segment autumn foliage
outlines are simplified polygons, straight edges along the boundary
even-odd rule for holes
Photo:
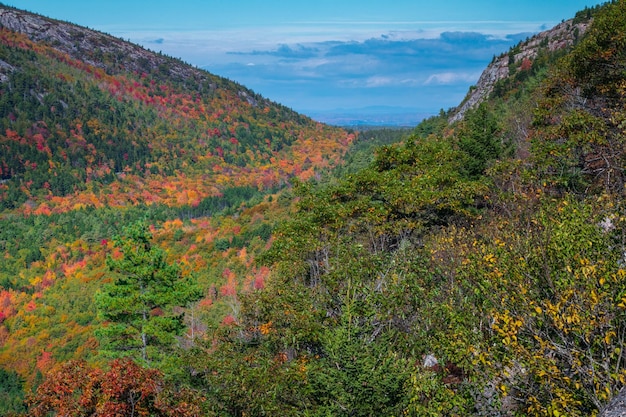
[[[35,417],[46,417],[52,412],[59,416],[78,417],[115,417],[152,416],[200,416],[200,408],[189,403],[190,399],[183,396],[179,403],[176,394],[165,392],[161,373],[153,369],[145,369],[128,359],[119,359],[111,362],[106,372],[92,367],[83,361],[69,361],[48,374],[45,381],[39,386],[36,393],[31,399],[31,415]],[[184,394],[189,398],[189,391]]]
[[[200,71],[192,71],[194,76],[183,81],[164,75],[165,70],[180,64],[173,59],[166,60],[161,71],[153,70],[125,72],[114,66],[107,71],[49,46],[34,42],[24,35],[4,29],[0,33],[0,49],[9,54],[12,65],[20,68],[12,83],[3,83],[0,89],[0,146],[3,156],[0,165],[0,208],[17,209],[27,215],[48,215],[90,207],[121,207],[140,204],[158,204],[196,207],[206,198],[219,196],[225,186],[243,186],[268,189],[284,185],[290,177],[311,178],[320,170],[335,165],[355,137],[344,131],[319,124],[237,85]],[[36,99],[36,95],[47,96],[45,101]],[[16,107],[11,104],[21,100],[24,104]],[[30,63],[31,53],[38,64]]]
[[[445,111],[425,121],[409,134],[373,130],[357,136],[313,122],[240,87],[202,72],[185,79],[167,76],[174,61],[129,72],[102,56],[104,69],[4,29],[0,31],[0,50],[17,69],[0,88],[0,148],[7,157],[0,161],[0,377],[10,382],[13,412],[22,412],[24,393],[30,391],[28,416],[92,416],[358,416],[389,415],[420,416],[595,416],[626,384],[626,232],[625,178],[626,92],[623,81],[626,1],[595,8],[588,32],[571,49],[555,54],[542,44],[534,57],[509,63],[513,79],[499,81],[491,97],[453,124]],[[126,358],[106,362],[109,354],[146,359],[140,364]],[[331,171],[349,150],[344,166]],[[76,110],[70,118],[63,103]]]

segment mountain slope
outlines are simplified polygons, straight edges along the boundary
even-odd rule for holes
[[[51,19],[38,15],[11,8],[3,7],[0,11],[0,25],[10,31],[24,34],[32,41],[53,46],[57,50],[67,54],[71,57],[92,66],[104,69],[111,73],[142,72],[150,73],[159,71],[159,65],[168,65],[168,77],[181,79],[190,78],[199,80],[212,78],[207,74],[181,62],[174,62],[170,59],[150,52],[138,46],[106,34],[72,24]]]
[[[476,85],[470,91],[462,103],[454,109],[449,119],[452,122],[459,121],[468,110],[477,106],[489,97],[498,82],[515,76],[518,71],[528,70],[533,63],[538,57],[552,55],[556,52],[570,47],[576,43],[585,33],[589,25],[589,20],[581,17],[567,20],[549,30],[544,31],[535,35],[526,41],[519,44],[506,53],[494,58],[481,75]]]
[[[297,185],[297,211],[276,229],[272,246],[263,258],[272,271],[263,289],[243,299],[235,323],[214,331],[198,351],[190,353],[185,362],[194,369],[188,381],[212,399],[207,410],[220,415],[300,415],[304,409],[309,415],[514,416],[597,416],[626,383],[624,340],[626,333],[626,302],[624,170],[626,155],[624,70],[626,59],[626,2],[616,0],[599,8],[585,36],[571,49],[546,56],[536,73],[527,69],[500,84],[499,91],[465,114],[462,120],[448,125],[446,114],[429,121],[402,144],[380,148],[374,160],[364,168],[331,181]]]
[[[261,188],[280,185],[293,175],[311,176],[315,170],[335,163],[352,138],[342,131],[325,127],[267,100],[236,84],[103,34],[3,7],[0,12],[2,28],[2,94],[0,102],[2,160],[0,166],[3,183],[0,201],[4,207],[26,210],[62,211],[77,204],[112,205],[159,202],[170,205],[197,204],[204,198],[217,195],[227,185],[248,185]],[[111,190],[87,190],[89,184],[107,186],[122,183],[131,201],[115,201],[105,196]],[[162,185],[171,181],[178,195],[169,195]],[[183,182],[181,173],[192,181]]]
[[[173,200],[166,195],[147,205],[150,194],[135,195],[151,178],[178,183],[162,186],[175,195],[188,177],[200,181],[192,166],[204,160],[187,156],[198,148],[176,134],[189,123],[193,103],[178,98],[182,85],[158,79],[172,88],[161,96],[138,74],[111,76],[74,66],[58,85],[64,96],[53,98],[54,107],[83,99],[64,87],[69,73],[74,89],[86,82],[101,93],[90,113],[108,120],[89,129],[112,129],[111,138],[147,145],[119,161],[125,169],[92,181],[65,193],[23,185],[24,203],[1,214],[0,243],[5,255],[0,268],[0,374],[17,406],[22,386],[16,372],[27,379],[26,390],[37,387],[28,415],[102,415],[100,407],[138,407],[147,414],[174,416],[312,415],[355,416],[389,415],[428,416],[596,416],[626,383],[626,284],[625,123],[626,1],[614,1],[594,10],[593,22],[572,48],[539,54],[530,67],[522,62],[477,107],[467,110],[460,121],[450,123],[445,113],[424,122],[402,143],[380,147],[372,159],[360,155],[347,169],[307,181],[292,180],[292,187],[273,195],[262,194],[251,179],[231,176],[255,173],[256,163],[268,156],[238,135],[230,148],[205,157],[217,164],[206,178],[220,172],[217,195],[190,204],[190,191]],[[128,263],[151,247],[184,278],[197,281],[205,297],[175,311],[187,326],[160,363],[108,361],[100,344],[107,313],[95,307],[93,294],[115,282],[123,285],[131,280],[105,266]],[[62,133],[64,125],[36,103],[47,100],[36,80],[19,80],[4,91],[17,103],[25,103],[9,120],[11,146],[29,146],[29,138],[43,146],[35,151],[55,155],[39,125],[19,122],[37,111]],[[68,69],[45,47],[11,35],[5,68],[28,68],[28,60]],[[91,130],[69,121],[64,151],[79,156]],[[256,120],[235,105],[238,96],[217,91],[215,103],[230,103],[228,123]],[[286,141],[268,159],[290,176],[289,159],[300,140]],[[133,241],[116,238],[125,223],[140,232],[142,250],[133,252]],[[285,112],[280,126],[259,115],[268,128],[296,128]],[[86,172],[81,159],[65,166],[72,176]],[[157,321],[169,311],[156,307],[143,315]],[[23,180],[26,171],[9,176],[7,184]],[[134,197],[125,205],[113,198],[119,193]],[[238,144],[254,152],[239,160]],[[131,394],[140,387],[144,394],[138,403]],[[341,152],[331,146],[323,155]],[[43,73],[44,84],[55,78]],[[311,158],[306,166],[320,166]]]
[[[74,358],[93,358],[99,347],[93,332],[102,324],[93,303],[93,295],[112,275],[105,265],[107,256],[118,256],[112,240],[126,225],[141,219],[149,223],[156,242],[166,250],[170,261],[183,264],[183,274],[196,276],[205,297],[195,306],[194,317],[202,317],[202,324],[190,325],[192,335],[208,323],[219,324],[236,304],[237,291],[262,285],[268,271],[252,265],[254,258],[268,243],[274,223],[288,207],[272,195],[293,177],[310,178],[339,163],[354,137],[343,130],[325,126],[268,100],[235,83],[98,32],[1,6],[0,11],[0,286],[0,367],[19,372],[30,384],[56,364]]]

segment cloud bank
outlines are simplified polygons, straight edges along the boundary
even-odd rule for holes
[[[433,114],[458,104],[494,56],[506,52],[511,46],[539,31],[542,25],[504,22],[475,22],[456,25],[450,22],[431,23],[418,29],[401,29],[382,31],[370,22],[365,27],[343,26],[304,25],[296,29],[251,29],[246,31],[210,32],[137,33],[126,37],[151,49],[172,55],[217,74],[236,81],[271,99],[279,102],[306,114],[336,113],[341,110],[353,111],[358,108],[375,107],[411,109],[417,114]],[[415,26],[415,22],[406,22],[407,26]],[[439,26],[453,29],[442,30]]]

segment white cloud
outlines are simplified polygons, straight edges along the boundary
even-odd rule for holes
[[[365,86],[370,88],[375,87],[381,87],[388,86],[392,84],[393,84],[393,79],[389,77],[381,76],[376,75],[376,76],[369,77],[366,81]]]
[[[372,38],[391,41],[407,41],[419,39],[428,40],[437,39],[443,32],[478,32],[491,37],[501,39],[511,33],[538,32],[543,24],[536,22],[493,21],[428,21],[382,22],[371,21],[369,22],[302,22],[297,25],[284,25],[272,27],[248,27],[235,30],[197,30],[173,29],[160,31],[116,28],[110,31],[113,35],[128,39],[151,48],[167,51],[178,51],[182,58],[190,61],[195,59],[199,52],[213,56],[236,52],[252,52],[256,50],[272,50],[281,45],[308,45],[329,42],[362,42]]]
[[[429,76],[424,83],[424,85],[446,85],[458,83],[470,83],[477,80],[481,73],[454,72],[450,71],[451,72],[446,72],[436,73]]]

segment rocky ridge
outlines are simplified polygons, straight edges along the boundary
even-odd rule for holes
[[[113,72],[131,71],[136,72],[151,72],[159,69],[159,66],[167,63],[171,75],[176,77],[202,77],[201,71],[181,62],[172,64],[172,59],[149,51],[141,47],[104,33],[99,32],[86,28],[22,11],[4,6],[0,6],[0,28],[4,28],[27,35],[33,41],[46,43],[54,48],[94,66]],[[116,68],[106,67],[99,58],[107,54],[120,57]]]
[[[572,46],[585,32],[591,21],[576,23],[571,19],[565,21],[551,29],[541,32],[514,48],[509,52],[496,57],[488,67],[482,73],[475,87],[471,89],[464,101],[454,111],[449,119],[450,123],[461,120],[469,109],[473,108],[489,97],[498,81],[513,75],[511,68],[526,61],[531,63],[542,50],[552,52]]]
[[[0,29],[5,29],[26,35],[30,40],[43,43],[89,65],[103,69],[110,74],[137,73],[158,74],[170,79],[180,81],[192,81],[198,84],[208,84],[213,91],[222,85],[221,78],[205,71],[194,67],[180,60],[148,50],[140,46],[92,29],[34,14],[0,4]],[[241,86],[237,86],[238,94],[248,101],[258,101],[253,92]],[[6,79],[9,72],[13,71],[12,67],[0,60],[0,82]]]

